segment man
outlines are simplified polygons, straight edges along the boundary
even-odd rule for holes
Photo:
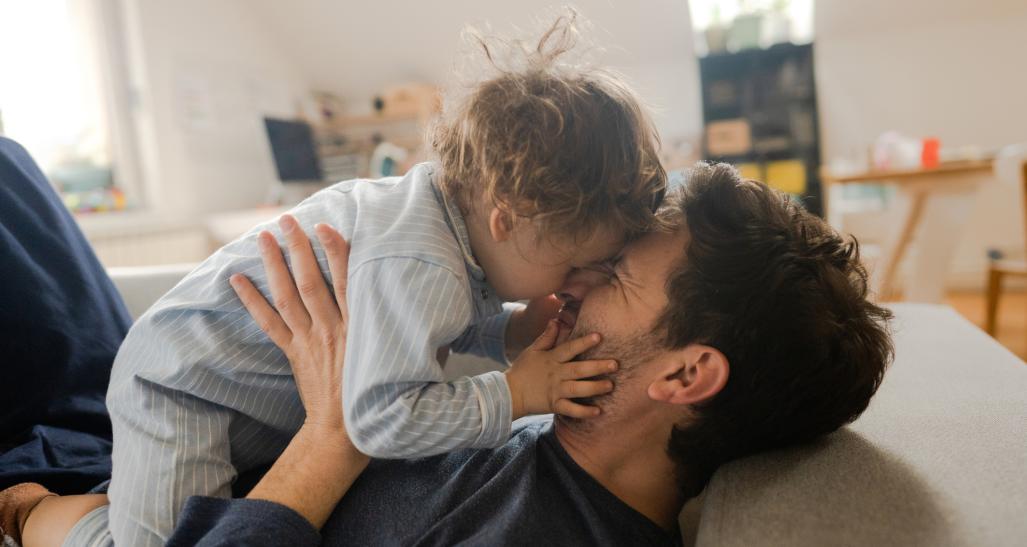
[[[866,278],[855,241],[845,242],[822,221],[763,184],[741,180],[731,166],[697,166],[682,193],[663,212],[672,229],[649,235],[627,246],[619,260],[600,271],[578,271],[567,280],[560,294],[565,303],[559,322],[572,329],[560,338],[599,331],[604,341],[581,359],[610,358],[620,361],[612,393],[592,400],[602,408],[602,416],[584,422],[562,417],[522,424],[503,447],[404,461],[372,461],[328,517],[320,533],[285,501],[189,499],[172,544],[239,542],[325,544],[672,544],[678,541],[676,518],[685,501],[701,492],[718,466],[737,457],[811,440],[855,419],[867,406],[893,353],[887,327],[890,313],[868,301]]]

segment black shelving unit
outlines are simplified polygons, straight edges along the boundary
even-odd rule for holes
[[[745,176],[762,180],[773,186],[791,193],[813,213],[822,214],[822,198],[819,174],[820,158],[819,135],[812,44],[778,44],[767,49],[753,49],[735,53],[715,54],[700,59],[704,124],[706,128],[703,146],[705,159],[736,164]]]

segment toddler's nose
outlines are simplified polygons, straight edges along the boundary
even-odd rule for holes
[[[571,272],[565,280],[563,285],[556,294],[559,299],[565,304],[577,302],[580,302],[591,289],[604,283],[608,280],[607,275],[597,270],[580,268]]]

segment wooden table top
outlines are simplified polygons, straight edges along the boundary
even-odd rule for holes
[[[899,181],[940,175],[986,171],[991,171],[993,163],[991,159],[983,160],[969,160],[948,162],[942,163],[937,167],[929,169],[920,168],[885,170],[869,170],[864,172],[845,175],[834,175],[825,169],[821,173],[822,180],[827,183],[843,183],[885,181]]]

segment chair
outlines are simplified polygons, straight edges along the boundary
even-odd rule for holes
[[[1002,292],[1002,281],[1007,276],[1022,276],[1027,277],[1027,259],[1021,260],[995,259],[989,264],[988,279],[985,330],[990,336],[995,336],[996,329],[998,305]],[[1027,143],[1005,147],[995,161],[995,167],[997,178],[1004,182],[1018,180],[1023,189],[1025,224],[1027,224]]]

